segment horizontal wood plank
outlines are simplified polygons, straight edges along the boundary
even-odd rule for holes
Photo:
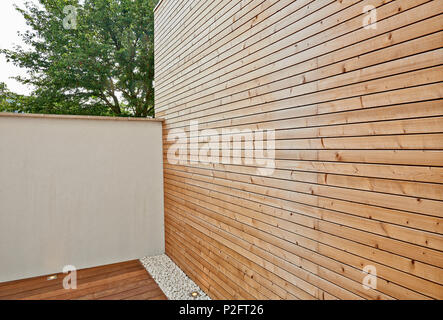
[[[77,281],[77,289],[63,289],[63,280],[66,274],[62,273],[56,274],[56,279],[52,280],[48,280],[48,276],[41,276],[33,278],[0,283],[0,300],[65,300],[80,299],[85,300],[108,299],[141,299],[148,300],[152,298],[161,299],[166,299],[166,297],[156,283],[143,266],[137,259],[131,261],[78,270],[76,271]]]
[[[164,118],[163,135],[166,253],[213,299],[443,299],[443,0],[298,0],[190,1],[164,0],[156,12],[156,97],[156,114]],[[275,132],[275,139],[263,153],[256,153],[259,130]],[[364,267],[375,266],[377,271],[377,288],[363,289]],[[372,5],[378,14],[375,28],[365,28],[364,23],[369,14],[363,8]],[[272,173],[264,176],[260,171],[264,160],[272,160]],[[222,142],[235,137],[240,138],[240,144]],[[230,155],[222,157],[227,145]],[[172,161],[179,153],[183,158]]]

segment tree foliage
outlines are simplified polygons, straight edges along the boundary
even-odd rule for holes
[[[153,88],[154,68],[154,23],[153,10],[156,0],[86,0],[81,3],[77,0],[39,0],[40,6],[26,1],[23,7],[16,7],[30,27],[30,31],[19,34],[29,49],[17,46],[10,50],[1,50],[8,60],[29,71],[26,78],[16,77],[22,83],[32,85],[35,89],[30,97],[21,103],[19,111],[27,112],[108,115],[132,115],[141,117],[154,116],[154,92]],[[75,12],[68,8],[76,8]]]
[[[6,84],[0,81],[0,112],[24,112],[24,105],[30,105],[30,100],[33,98],[22,95],[17,94],[12,92],[8,89]]]

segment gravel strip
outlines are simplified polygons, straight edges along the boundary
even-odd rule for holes
[[[149,257],[145,257],[140,260],[146,269],[157,283],[169,300],[211,300],[181,269],[165,254],[161,255]],[[190,292],[198,292],[199,295],[196,299],[190,296]]]

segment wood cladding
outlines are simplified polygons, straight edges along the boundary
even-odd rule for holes
[[[443,0],[240,0],[163,0],[155,12],[156,114],[164,119],[164,173],[166,252],[196,283],[214,299],[443,299],[443,19]],[[223,137],[223,130],[275,130],[275,170],[268,176],[258,175],[256,165],[247,162],[246,146],[238,164],[224,161],[205,163],[192,156],[194,151],[192,122],[197,123],[199,130]],[[186,162],[170,162],[167,151],[176,144],[185,146]],[[376,285],[364,288],[367,266],[375,267],[377,276]],[[183,132],[190,141],[169,139],[173,132]],[[371,24],[364,23],[371,14]]]

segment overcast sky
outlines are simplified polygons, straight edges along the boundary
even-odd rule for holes
[[[22,44],[21,39],[17,36],[17,31],[23,31],[27,29],[25,21],[20,14],[15,11],[13,4],[16,4],[22,6],[25,1],[23,0],[0,0],[0,28],[1,32],[0,43],[0,48],[6,48],[10,49],[15,44]],[[29,93],[30,89],[14,80],[8,78],[10,77],[20,75],[25,76],[27,71],[16,67],[11,63],[7,63],[3,56],[0,55],[0,82],[5,82],[11,91],[18,93],[26,94]],[[37,3],[37,0],[28,0]]]

